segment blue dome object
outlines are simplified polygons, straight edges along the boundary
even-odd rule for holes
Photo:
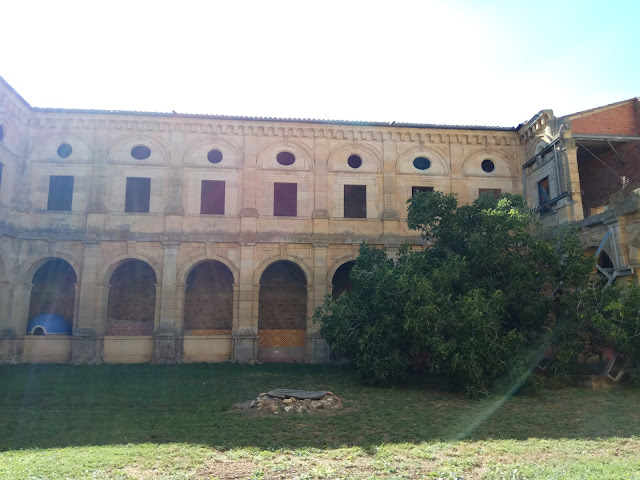
[[[68,321],[60,315],[55,313],[44,313],[35,317],[28,322],[27,329],[27,334],[33,334],[36,328],[41,327],[45,332],[38,332],[41,334],[56,334],[71,335],[72,331],[71,322]]]

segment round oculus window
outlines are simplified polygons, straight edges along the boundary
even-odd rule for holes
[[[494,171],[495,167],[494,162],[488,159],[486,159],[482,161],[481,166],[482,170],[487,173],[490,173]]]
[[[213,164],[216,164],[221,162],[223,157],[223,155],[221,151],[216,149],[213,149],[208,152],[207,157],[208,161]]]
[[[58,147],[57,151],[57,155],[61,158],[67,158],[71,155],[72,151],[72,147],[71,145],[67,143],[63,143]]]
[[[431,165],[431,161],[428,158],[424,157],[416,157],[413,161],[413,165],[416,169],[421,170],[425,170],[429,169]]]
[[[151,154],[151,151],[149,147],[143,145],[139,145],[132,148],[131,152],[131,156],[135,159],[139,160],[143,160],[149,158]]]
[[[278,153],[276,157],[277,162],[281,165],[286,166],[292,165],[295,161],[295,157],[291,152],[285,151],[281,151],[283,152]]]
[[[349,155],[347,163],[350,167],[355,169],[359,168],[362,164],[362,160],[360,156],[355,154],[350,156]]]

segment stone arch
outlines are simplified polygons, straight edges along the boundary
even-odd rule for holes
[[[109,279],[109,291],[107,305],[106,336],[130,336],[153,335],[157,307],[156,303],[157,298],[156,285],[159,279],[152,267],[145,261],[135,258],[129,258],[118,263],[117,267],[113,269]]]
[[[358,253],[354,252],[353,254],[345,255],[335,260],[327,271],[326,284],[328,285],[332,285],[332,281],[333,277],[338,269],[344,264],[351,261],[355,261],[358,257]]]
[[[510,155],[503,151],[494,149],[490,150],[483,148],[476,148],[467,155],[463,161],[462,170],[463,174],[468,175],[480,175],[490,177],[494,177],[515,176],[513,161]],[[495,168],[493,172],[487,173],[482,170],[481,163],[484,159],[488,159],[494,162]]]
[[[30,158],[39,160],[54,159],[60,161],[64,161],[78,159],[86,160],[92,162],[95,157],[95,152],[88,139],[74,133],[56,133],[40,137],[33,146],[30,153]],[[63,159],[59,159],[57,155],[57,149],[61,143],[69,143],[72,147],[71,155],[67,158]]]
[[[148,256],[136,253],[132,255],[120,255],[112,259],[101,268],[97,276],[98,280],[102,282],[102,285],[107,286],[110,284],[110,279],[114,271],[123,263],[130,260],[140,260],[148,264],[153,269],[157,283],[161,283],[161,270],[158,262],[154,259]]]
[[[234,307],[234,275],[227,265],[217,260],[207,259],[196,263],[189,271],[186,280],[183,320],[184,335],[230,335],[233,327]]]
[[[334,171],[359,172],[379,172],[383,170],[383,166],[382,153],[366,143],[358,143],[354,142],[336,146],[329,154],[327,165],[327,171]],[[355,170],[347,165],[347,158],[353,154],[357,154],[362,158],[363,162],[361,167]]]
[[[612,255],[607,247],[603,247],[596,261],[599,266],[603,268],[616,268],[616,261],[615,256]],[[586,247],[584,251],[586,255],[595,255],[598,249],[599,245],[594,245],[592,246]]]
[[[157,163],[168,164],[170,148],[168,144],[164,139],[157,135],[146,133],[128,132],[118,137],[109,145],[107,155],[107,162],[114,163],[134,163],[138,162],[140,165]],[[149,147],[151,151],[150,157],[144,160],[137,160],[131,157],[131,149],[139,145],[145,145]]]
[[[43,254],[30,258],[28,262],[23,263],[17,271],[22,272],[17,276],[23,284],[30,284],[36,271],[42,266],[50,260],[55,259],[59,259],[63,260],[70,265],[73,269],[77,279],[79,278],[80,266],[76,259],[62,252],[54,252]]]
[[[191,257],[181,265],[178,271],[177,280],[179,285],[186,285],[189,273],[199,264],[208,261],[217,261],[225,265],[230,271],[233,277],[233,284],[239,284],[239,271],[235,264],[226,258],[216,255],[208,255],[204,253],[193,257]]]
[[[277,140],[270,142],[261,148],[257,156],[257,169],[264,169],[285,170],[292,171],[313,171],[315,167],[312,150],[301,141],[291,139],[287,139],[287,141]],[[276,156],[280,151],[288,151],[294,154],[296,158],[296,162],[292,165],[288,166],[283,166],[277,163]]]
[[[355,264],[355,260],[351,260],[343,263],[336,269],[331,281],[332,289],[331,295],[335,300],[343,293],[352,291],[352,283],[349,275],[350,275],[351,270]]]
[[[304,271],[298,264],[288,260],[277,260],[269,264],[261,273],[258,303],[258,332],[259,336],[258,359],[265,361],[299,361],[304,360],[306,353],[306,329],[308,317],[308,281]]]
[[[445,153],[436,147],[421,145],[412,148],[399,155],[396,161],[396,172],[403,173],[425,175],[448,175],[450,172],[449,162]],[[427,170],[422,171],[417,169],[413,166],[413,159],[422,156],[427,157],[431,162],[431,167]]]
[[[29,304],[27,318],[30,323],[35,318],[43,314],[55,314],[62,318],[68,325],[68,332],[72,329],[76,312],[76,286],[78,279],[75,269],[69,262],[60,258],[49,257],[35,263],[35,269],[30,281],[32,286],[29,297]],[[27,334],[32,333],[37,325],[33,324],[31,329],[27,326]]]
[[[305,276],[305,280],[308,285],[313,276],[312,271],[308,264],[304,260],[299,257],[290,255],[284,256],[275,256],[261,262],[254,273],[253,279],[253,283],[255,286],[259,286],[261,277],[265,270],[272,264],[279,261],[288,261],[297,265],[303,272]]]
[[[244,162],[244,157],[241,147],[234,143],[220,136],[211,136],[213,137],[202,138],[190,143],[187,147],[183,156],[183,164],[199,164],[205,166],[211,165],[207,159],[207,155],[210,150],[216,148],[220,149],[223,154],[223,158],[219,165],[215,165],[219,168],[234,168],[241,167]]]

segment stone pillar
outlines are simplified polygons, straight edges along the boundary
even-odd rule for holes
[[[99,305],[101,292],[97,285],[97,269],[99,253],[99,242],[85,242],[83,246],[83,259],[79,282],[80,288],[76,288],[76,308],[74,312],[74,326],[72,340],[72,352],[71,359],[73,364],[93,364],[102,362],[105,322],[106,317],[101,317]]]
[[[87,210],[87,231],[93,233],[102,231],[104,228],[104,217],[108,213],[106,205],[107,191],[107,182],[106,161],[108,153],[108,139],[103,135],[96,135],[94,139],[94,150],[93,167],[90,182],[90,187],[89,202]]]
[[[171,132],[170,156],[169,160],[168,179],[167,203],[165,211],[165,231],[175,233],[181,233],[182,229],[182,217],[184,213],[182,193],[183,187],[183,178],[182,159],[184,151],[184,133],[178,129]]]
[[[330,351],[326,342],[321,336],[319,332],[320,326],[313,323],[313,315],[316,309],[324,304],[324,298],[327,291],[327,266],[328,244],[314,244],[314,252],[313,283],[308,289],[310,312],[308,312],[309,319],[307,327],[308,361],[312,363],[328,363],[330,360]]]
[[[240,213],[240,217],[258,217],[256,198],[256,193],[259,189],[257,184],[256,173],[258,148],[257,143],[257,137],[254,135],[244,135],[244,151],[243,168],[239,172],[242,177],[242,201]]]
[[[7,281],[0,281],[0,364],[7,363],[19,363],[21,358],[22,350],[22,340],[18,338],[18,334],[12,322],[11,311],[11,284]]]
[[[155,301],[159,302],[159,314],[154,334],[154,340],[153,363],[178,363],[181,359],[181,337],[177,334],[176,319],[176,306],[177,294],[176,290],[177,260],[179,243],[175,242],[164,242],[162,278],[159,290],[159,300],[157,296]]]
[[[572,202],[564,208],[570,208],[568,219],[570,221],[575,221],[582,220],[584,217],[581,190],[577,157],[577,147],[574,139],[567,139],[565,142],[565,150],[567,162],[567,175],[565,184],[571,196]]]
[[[315,149],[314,160],[315,164],[314,179],[314,210],[312,213],[314,228],[314,233],[328,234],[328,228],[329,211],[328,200],[327,165],[329,154],[328,141],[324,138],[315,138]]]
[[[234,287],[234,299],[237,291],[238,299],[237,325],[235,317],[232,335],[233,339],[233,349],[234,361],[238,363],[254,363],[257,359],[258,337],[257,319],[258,311],[258,297],[259,285],[257,291],[253,283],[253,274],[255,269],[254,254],[254,243],[240,245],[240,260],[239,285]]]
[[[33,284],[18,283],[14,285],[11,310],[12,314],[8,320],[6,328],[3,331],[3,346],[0,352],[0,362],[9,363],[21,363],[24,346],[24,339],[26,332],[30,302],[30,296]]]
[[[395,141],[390,139],[383,142],[383,160],[382,183],[383,209],[382,215],[383,231],[385,235],[397,235],[399,227],[399,216],[396,195],[396,174],[397,146]]]

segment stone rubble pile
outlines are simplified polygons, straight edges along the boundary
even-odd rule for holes
[[[283,399],[272,396],[267,393],[262,393],[254,400],[249,404],[249,408],[268,413],[278,414],[282,412],[287,414],[292,412],[299,413],[313,412],[320,410],[334,410],[342,408],[342,400],[331,392],[326,392],[320,399],[300,399],[293,397],[288,397]]]

